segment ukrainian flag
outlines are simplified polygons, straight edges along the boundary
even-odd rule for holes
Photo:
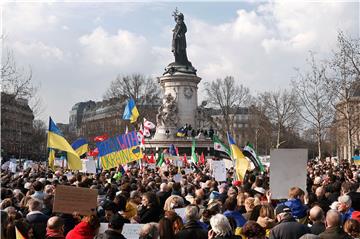
[[[49,164],[50,168],[54,170],[55,154],[55,150],[50,148],[49,149],[49,157],[48,155]]]
[[[85,138],[80,138],[78,139],[71,144],[72,147],[79,156],[80,156],[88,152],[88,143]]]
[[[229,145],[231,150],[231,154],[232,158],[235,162],[235,166],[236,176],[238,180],[243,180],[245,176],[246,170],[247,170],[249,165],[249,161],[246,159],[244,155],[239,148],[235,143],[233,139],[229,133],[227,133]]]
[[[123,119],[128,120],[130,120],[130,124],[131,123],[137,122],[136,121],[139,115],[139,113],[136,107],[135,102],[133,98],[130,98],[126,107],[125,108],[123,115]]]
[[[47,143],[47,147],[50,148],[68,152],[67,153],[68,165],[69,169],[76,170],[81,170],[82,168],[82,163],[79,156],[71,146],[66,140],[63,135],[61,131],[53,121],[50,116],[49,118],[49,126]]]

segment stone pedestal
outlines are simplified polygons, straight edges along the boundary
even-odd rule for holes
[[[167,73],[163,76],[158,78],[160,84],[163,90],[164,95],[163,106],[166,101],[166,97],[170,94],[176,103],[177,108],[176,111],[176,118],[172,122],[164,123],[157,122],[157,126],[156,133],[153,139],[165,139],[167,140],[175,138],[178,129],[186,124],[190,125],[194,128],[196,128],[197,101],[197,86],[201,79],[194,74],[185,73],[181,72],[176,72],[172,74]]]

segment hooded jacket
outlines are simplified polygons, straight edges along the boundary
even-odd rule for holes
[[[89,223],[83,221],[81,222],[75,226],[75,228],[69,232],[66,236],[66,239],[93,239],[95,236],[95,230],[92,228],[91,227]]]

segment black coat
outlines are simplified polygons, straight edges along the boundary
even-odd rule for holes
[[[319,234],[319,237],[322,239],[349,239],[353,238],[351,237],[347,234],[339,227],[330,227],[332,228],[327,228],[323,233]]]
[[[319,222],[317,222],[313,224],[311,228],[310,226],[310,229],[311,233],[315,235],[319,235],[320,233],[324,232],[326,228],[324,224],[325,223]]]
[[[157,222],[155,223],[159,222],[161,215],[162,217],[163,211],[160,207],[151,207],[149,208],[142,208],[139,212],[140,219],[140,223],[142,223]]]
[[[175,238],[178,239],[206,239],[208,238],[207,231],[203,229],[199,223],[195,221],[190,221],[186,223],[181,231],[179,231]]]
[[[26,219],[29,223],[32,226],[35,238],[40,239],[41,239],[45,238],[47,222],[49,218],[49,216],[39,212],[40,213],[31,214],[26,216]]]
[[[286,218],[273,228],[271,230],[269,239],[297,239],[301,237],[303,235],[307,233],[310,233],[310,229],[306,226],[297,222],[292,216],[287,218]]]

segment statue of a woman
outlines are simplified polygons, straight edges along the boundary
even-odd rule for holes
[[[186,52],[186,40],[185,33],[187,32],[187,28],[184,22],[184,15],[181,13],[177,14],[177,12],[175,12],[174,17],[176,22],[176,26],[173,30],[172,51],[175,57],[175,63],[177,63],[183,65],[191,65],[191,64],[188,60]]]

